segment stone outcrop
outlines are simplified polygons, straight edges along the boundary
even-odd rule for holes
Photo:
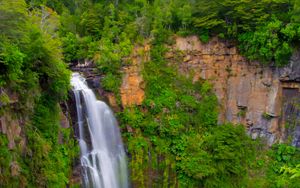
[[[23,127],[25,123],[23,122],[26,120],[17,117],[13,111],[13,110],[19,101],[19,98],[17,94],[3,89],[0,92],[0,96],[6,96],[6,102],[2,102],[2,111],[0,117],[0,133],[4,134],[7,136],[8,142],[8,148],[11,150],[18,148],[22,150],[20,151],[24,151],[25,147],[25,138],[23,137],[22,128]]]
[[[8,148],[10,149],[14,149],[18,144],[22,149],[24,146],[25,141],[21,136],[21,127],[18,120],[12,118],[10,113],[6,113],[6,114],[1,117],[0,116],[1,133],[5,134],[7,136],[8,140]]]
[[[286,67],[279,69],[280,79],[281,81],[285,81],[292,82],[290,81],[296,82],[300,82],[300,49],[293,54],[293,55],[290,60],[290,62]]]
[[[17,120],[13,119],[9,113],[7,113],[1,117],[0,118],[0,131],[1,133],[6,135],[8,140],[8,148],[11,150],[18,146],[20,148],[24,148],[25,143],[25,139],[23,137],[22,139],[20,122]]]
[[[238,54],[238,51],[234,44],[214,38],[205,44],[200,42],[196,36],[192,36],[186,38],[176,37],[176,43],[170,49],[166,56],[171,62],[181,61],[179,70],[183,75],[192,75],[194,81],[201,79],[210,81],[213,85],[215,93],[218,99],[220,111],[219,118],[219,123],[230,122],[237,124],[242,124],[246,126],[248,132],[253,138],[262,137],[266,138],[269,145],[277,141],[282,141],[287,139],[287,131],[285,131],[285,119],[282,114],[284,108],[282,104],[285,99],[284,89],[295,88],[299,89],[300,73],[300,53],[295,53],[291,60],[291,63],[286,67],[282,68],[268,67],[263,67],[259,62],[250,62],[242,56]],[[297,127],[294,131],[294,141],[300,131]],[[298,89],[296,93],[300,93]]]
[[[144,87],[144,82],[141,73],[142,67],[142,63],[148,61],[149,61],[149,54],[150,46],[146,45],[142,47],[139,46],[134,48],[132,56],[129,58],[129,62],[128,66],[124,66],[123,69],[123,77],[122,84],[120,90],[122,106],[125,107],[127,106],[138,105],[142,104],[143,101],[145,96]]]

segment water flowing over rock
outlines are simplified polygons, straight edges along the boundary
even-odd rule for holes
[[[88,88],[84,78],[79,73],[74,73],[72,76],[71,83],[73,87],[73,91],[75,96],[78,122],[77,120],[79,132],[79,141],[81,152],[81,160],[83,184],[84,187],[102,188],[128,188],[128,180],[126,156],[120,134],[120,131],[118,127],[117,122],[112,112],[105,103],[97,100],[92,90]]]

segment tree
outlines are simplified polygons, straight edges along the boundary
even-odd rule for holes
[[[181,22],[182,27],[185,29],[186,29],[188,25],[189,26],[192,20],[192,6],[191,8],[190,4],[187,4],[183,5],[183,7],[180,7],[178,13],[177,12],[178,17]]]
[[[20,81],[20,76],[22,76],[22,68],[25,56],[26,55],[22,53],[17,46],[12,44],[8,42],[4,39],[1,39],[5,41],[0,42],[0,70],[1,74],[0,79],[0,87],[4,85],[5,83],[9,83],[11,87],[16,86],[18,81],[19,83]]]
[[[267,0],[263,1],[257,0],[252,1],[246,0],[225,0],[215,1],[203,0],[196,3],[193,15],[194,17],[193,23],[195,27],[202,29],[207,29],[215,33],[219,33],[224,31],[228,31],[229,36],[235,36],[239,33],[254,30],[258,26],[264,25],[266,21],[268,21],[274,16],[283,21],[289,21],[289,14],[290,0]]]
[[[13,0],[9,1],[5,0],[0,0],[0,31],[1,35],[4,35],[11,40],[13,40],[16,42],[23,38],[27,28],[27,20],[28,18],[27,13],[26,4],[24,0]]]
[[[79,25],[82,29],[83,31],[82,35],[84,36],[86,35],[90,35],[94,37],[99,39],[101,34],[101,31],[103,27],[104,18],[103,15],[103,9],[104,9],[103,5],[99,3],[89,7],[89,9],[85,11],[81,14]]]
[[[296,0],[294,0],[294,4],[292,14],[292,22],[299,23],[300,25],[300,1]]]

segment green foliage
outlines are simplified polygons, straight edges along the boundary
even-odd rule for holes
[[[78,150],[72,137],[72,132],[60,128],[58,103],[66,99],[69,88],[70,72],[62,60],[61,44],[57,31],[59,24],[58,15],[52,10],[44,6],[38,6],[29,10],[27,8],[24,0],[4,1],[0,0],[0,28],[1,32],[0,41],[0,77],[1,103],[0,110],[12,116],[12,120],[19,122],[22,129],[22,138],[14,138],[16,143],[15,148],[9,150],[6,135],[0,135],[0,162],[1,164],[0,187],[64,187],[68,182],[73,158],[78,155]],[[10,95],[6,95],[6,91],[15,93],[18,100],[12,105],[8,105],[10,101]],[[19,168],[19,173],[13,177],[11,173],[11,166],[13,164]],[[26,148],[20,148],[18,143],[20,139],[26,139]],[[58,143],[59,135],[63,132],[63,143]]]
[[[203,0],[196,3],[196,8],[193,15],[193,25],[200,30],[200,33],[210,33],[210,35],[222,34],[227,38],[238,39],[240,50],[245,56],[251,60],[258,60],[265,64],[269,64],[275,62],[276,66],[286,65],[293,51],[293,44],[300,39],[296,34],[300,24],[293,23],[297,18],[298,5],[297,1],[294,1],[294,10],[292,10],[293,5],[293,1],[283,0],[250,1],[246,0],[227,0],[215,1]],[[200,38],[205,41],[207,35],[200,34]]]
[[[200,40],[205,43],[207,43],[209,40],[210,39],[208,31],[207,30],[202,32],[201,32],[199,36]]]
[[[241,182],[234,182],[238,179],[244,178],[247,173],[245,165],[249,164],[249,161],[254,159],[253,149],[251,145],[252,143],[250,139],[246,135],[244,127],[240,125],[241,126],[234,127],[231,125],[223,125],[213,129],[213,135],[207,138],[207,150],[211,152],[213,157],[213,161],[219,161],[215,164],[217,171],[217,175],[210,179],[206,183],[208,187],[214,187],[219,184],[220,186],[223,182],[225,186],[227,183],[229,187],[239,187],[242,185],[237,185]],[[243,156],[247,156],[246,158]]]
[[[195,135],[188,136],[188,145],[185,151],[178,161],[180,167],[183,171],[179,171],[183,177],[187,175],[193,178],[201,181],[202,186],[207,187],[240,187],[244,185],[243,180],[247,174],[247,170],[246,166],[249,165],[254,156],[251,144],[253,144],[249,138],[245,134],[245,129],[241,126],[235,127],[231,125],[225,125],[219,126],[210,129],[212,132],[205,133],[205,136]]]
[[[277,145],[279,146],[274,146],[276,151],[275,152],[273,155],[274,157],[275,155],[275,157],[278,162],[282,162],[286,163],[291,161],[291,157],[296,153],[296,148],[291,146],[283,145]]]
[[[246,117],[247,109],[245,108],[241,108],[238,113],[237,116],[244,118]]]
[[[104,21],[103,16],[104,15],[100,13],[103,13],[103,5],[99,4],[94,5],[96,6],[92,6],[87,10],[81,14],[80,19],[79,26],[82,28],[84,28],[82,34],[85,35],[89,35],[93,36],[97,38],[101,35],[101,30],[103,26],[102,26]]]
[[[109,91],[116,93],[119,93],[119,89],[121,81],[119,77],[114,75],[110,73],[108,73],[102,80],[102,82],[101,82],[104,89],[107,89],[105,90]]]
[[[143,63],[143,77],[146,83],[146,97],[144,103],[140,106],[125,108],[119,115],[122,128],[129,130],[123,133],[129,150],[131,175],[134,183],[137,187],[155,186],[160,187],[246,187],[250,185],[256,185],[262,187],[275,185],[268,179],[271,175],[256,177],[248,173],[253,170],[263,173],[272,168],[268,165],[276,159],[271,157],[266,159],[255,154],[254,149],[255,143],[248,138],[243,127],[229,125],[217,126],[217,98],[213,93],[210,84],[201,80],[195,83],[189,78],[183,77],[178,74],[176,64],[171,64],[164,59],[164,55],[167,50],[166,46],[172,33],[178,33],[184,35],[197,34],[203,42],[208,42],[211,37],[217,35],[221,38],[235,40],[238,44],[242,53],[251,60],[259,60],[265,64],[285,65],[293,51],[294,45],[299,39],[299,26],[291,20],[297,20],[297,5],[296,1],[280,0],[252,1],[245,0],[197,1],[185,1],[179,0],[163,1],[157,0],[151,1],[137,0],[127,2],[117,1],[105,3],[101,2],[83,1],[75,11],[70,8],[62,19],[63,26],[60,31],[66,40],[64,44],[64,52],[68,61],[80,60],[87,57],[94,60],[103,77],[102,82],[104,89],[118,95],[121,77],[120,69],[128,64],[127,58],[132,52],[133,44],[137,42],[143,43],[145,38],[150,39],[151,47],[151,61]],[[240,116],[244,116],[245,111],[241,110]],[[259,158],[257,162],[255,157]]]
[[[78,154],[78,147],[76,142],[71,139],[71,131],[60,129],[59,120],[59,109],[57,104],[53,101],[49,101],[47,97],[43,96],[35,108],[35,113],[33,117],[32,125],[27,125],[26,132],[28,143],[27,154],[28,156],[25,160],[25,165],[28,166],[28,171],[31,173],[26,175],[32,185],[36,185],[40,187],[48,186],[55,187],[64,187],[69,181],[69,176],[71,172],[71,167],[72,161]],[[62,143],[58,143],[59,134],[60,132],[64,142]]]
[[[294,4],[292,14],[292,21],[299,24],[300,22],[300,2],[296,0],[294,0]]]
[[[1,75],[1,79],[2,86],[10,85],[12,89],[22,92],[28,91],[29,92],[35,90],[39,87],[46,90],[50,95],[58,100],[62,99],[66,96],[69,85],[69,72],[64,64],[61,60],[62,56],[59,46],[60,46],[60,42],[55,33],[55,29],[57,26],[57,15],[52,11],[47,9],[37,10],[33,10],[34,14],[30,15],[26,12],[26,7],[20,6],[15,6],[10,9],[11,12],[24,12],[22,19],[24,23],[15,25],[10,25],[7,30],[13,33],[20,30],[19,26],[25,24],[31,24],[30,28],[25,25],[22,29],[22,35],[19,36],[19,42],[14,42],[15,38],[10,38],[10,34],[2,33],[5,34],[1,37],[0,46],[0,62],[2,74]],[[11,17],[12,22],[19,21],[19,17]],[[49,14],[48,18],[42,21],[43,14]],[[28,73],[32,73],[32,78],[28,78]],[[37,78],[42,85],[36,84]],[[45,25],[42,30],[39,24]],[[11,5],[9,2],[7,5]],[[4,19],[2,16],[0,19]],[[22,4],[21,0],[19,3]]]
[[[12,161],[12,155],[7,146],[8,142],[6,135],[0,134],[0,162],[1,166],[0,185],[8,184],[10,175],[10,164]]]
[[[0,10],[0,31],[1,35],[5,36],[10,39],[18,43],[21,42],[26,32],[28,20],[27,19],[27,15],[26,4],[24,0],[14,0],[12,1],[0,0],[0,5],[1,3]]]
[[[293,46],[299,39],[299,18],[298,20],[299,5],[298,1],[292,0],[266,0],[262,1],[256,0],[252,1],[246,0],[221,0],[217,1],[203,0],[198,1],[178,0],[165,1],[157,0],[147,2],[142,0],[126,2],[120,1],[108,1],[107,3],[96,1],[85,0],[84,2],[76,1],[77,2],[62,1],[62,3],[55,2],[50,6],[49,1],[44,1],[47,5],[60,11],[64,15],[61,19],[63,26],[61,30],[63,36],[67,36],[69,31],[81,37],[85,37],[89,36],[93,39],[90,43],[97,43],[96,48],[101,48],[94,51],[94,55],[88,56],[92,58],[97,54],[102,54],[103,48],[106,58],[117,59],[113,55],[109,55],[105,48],[111,49],[115,56],[124,50],[118,51],[113,44],[121,44],[122,32],[131,43],[134,40],[143,40],[143,38],[155,38],[156,42],[165,40],[170,32],[174,32],[183,35],[187,35],[194,34],[198,35],[203,42],[207,42],[211,36],[220,36],[221,38],[232,39],[238,43],[243,54],[252,60],[259,60],[263,63],[268,64],[275,62],[277,66],[285,65],[293,50]],[[273,28],[274,24],[279,28]],[[82,57],[88,57],[85,53]],[[112,44],[107,43],[107,39]]]
[[[0,95],[0,101],[1,105],[5,105],[9,104],[10,100],[10,99],[6,93],[4,92],[3,91]]]
[[[21,52],[20,51],[17,46],[4,41],[2,44],[0,41],[0,64],[1,70],[0,83],[0,87],[7,83],[14,85],[18,83],[16,82],[20,82],[20,77],[22,74],[22,70],[21,70],[24,60],[25,56],[26,55]]]
[[[136,43],[151,43],[151,61],[143,63],[143,76],[146,86],[145,90],[146,98],[141,106],[127,108],[118,115],[123,129],[127,128],[123,135],[126,140],[130,159],[131,177],[136,187],[296,187],[300,184],[295,180],[299,173],[299,150],[285,145],[274,146],[267,155],[267,149],[259,147],[245,135],[245,130],[240,126],[227,125],[217,126],[218,103],[210,84],[202,80],[193,83],[191,76],[185,77],[178,74],[177,65],[164,59],[167,44],[171,43],[170,37],[174,32],[185,36],[193,34],[198,35],[202,42],[207,42],[213,36],[236,41],[242,54],[251,60],[258,60],[267,65],[282,66],[286,64],[300,38],[299,15],[299,1],[293,0],[221,0],[217,1],[203,0],[196,1],[180,0],[163,1],[159,0],[105,1],[83,0],[16,0],[10,1],[0,0],[0,89],[5,88],[18,93],[20,102],[14,107],[18,116],[31,116],[31,121],[25,127],[24,135],[27,139],[28,148],[24,154],[17,150],[7,150],[7,138],[1,134],[0,141],[1,185],[37,187],[65,187],[69,180],[71,161],[79,153],[71,136],[71,130],[60,128],[58,103],[66,98],[69,87],[70,73],[62,60],[69,62],[81,61],[85,59],[93,60],[102,76],[103,88],[119,97],[119,89],[122,77],[121,68],[129,64],[128,58],[131,54]],[[10,177],[10,162],[17,161],[21,167],[21,174],[17,177]],[[6,105],[11,100],[1,91],[0,102]],[[63,142],[58,142],[57,137],[63,137]],[[243,109],[239,115],[244,116]]]
[[[290,179],[292,179],[300,177],[300,165],[298,164],[297,166],[293,168],[284,166],[284,167],[281,168],[281,172],[284,172],[285,175],[289,175],[290,177]]]
[[[64,59],[66,62],[70,62],[76,60],[76,59],[80,59],[82,58],[78,56],[78,53],[80,45],[78,39],[76,35],[70,32],[68,33],[67,33],[65,37],[62,38],[63,45],[63,49]]]
[[[282,22],[276,19],[254,32],[248,32],[241,34],[239,38],[241,51],[251,60],[260,60],[262,63],[267,64],[271,62],[275,62],[277,66],[287,65],[288,61],[293,51],[291,44],[292,41],[294,41],[297,34],[298,25],[289,24],[284,26]]]
[[[281,144],[273,146],[273,150],[269,153],[269,155],[272,160],[269,164],[269,168],[267,176],[269,181],[271,185],[275,185],[277,187],[295,187],[295,188],[300,186],[299,182],[294,179],[291,179],[289,173],[283,171],[284,168],[296,168],[300,161],[300,154],[299,150],[292,146],[284,145],[285,144]]]
[[[273,16],[277,17],[284,21],[289,21],[289,8],[291,5],[290,1],[286,0],[273,0],[259,1],[237,0],[222,0],[218,1],[201,0],[196,3],[196,9],[194,9],[194,26],[201,29],[207,29],[215,33],[221,32],[225,29],[226,33],[230,36],[236,36],[240,33],[245,31],[249,31],[253,29],[257,26],[263,25]]]

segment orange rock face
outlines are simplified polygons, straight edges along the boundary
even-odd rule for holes
[[[219,104],[219,123],[230,122],[237,124],[243,124],[253,138],[259,137],[263,137],[267,138],[269,144],[282,140],[284,136],[282,124],[284,123],[280,117],[282,110],[282,92],[283,85],[280,81],[277,72],[268,67],[263,67],[257,62],[248,62],[245,58],[238,54],[238,50],[230,43],[214,38],[207,43],[201,43],[196,36],[186,37],[187,38],[177,37],[175,45],[171,47],[169,53],[165,56],[172,62],[179,61],[172,58],[181,54],[182,60],[179,70],[182,74],[193,76],[194,81],[201,79],[209,80],[213,85]]]
[[[134,50],[132,57],[130,58],[131,62],[129,65],[123,68],[123,72],[124,74],[122,84],[120,90],[122,106],[124,107],[129,106],[137,105],[141,105],[145,97],[144,86],[144,82],[141,73],[142,66],[142,62],[145,62],[149,60],[149,52],[150,48],[147,44],[143,47],[136,47]]]

